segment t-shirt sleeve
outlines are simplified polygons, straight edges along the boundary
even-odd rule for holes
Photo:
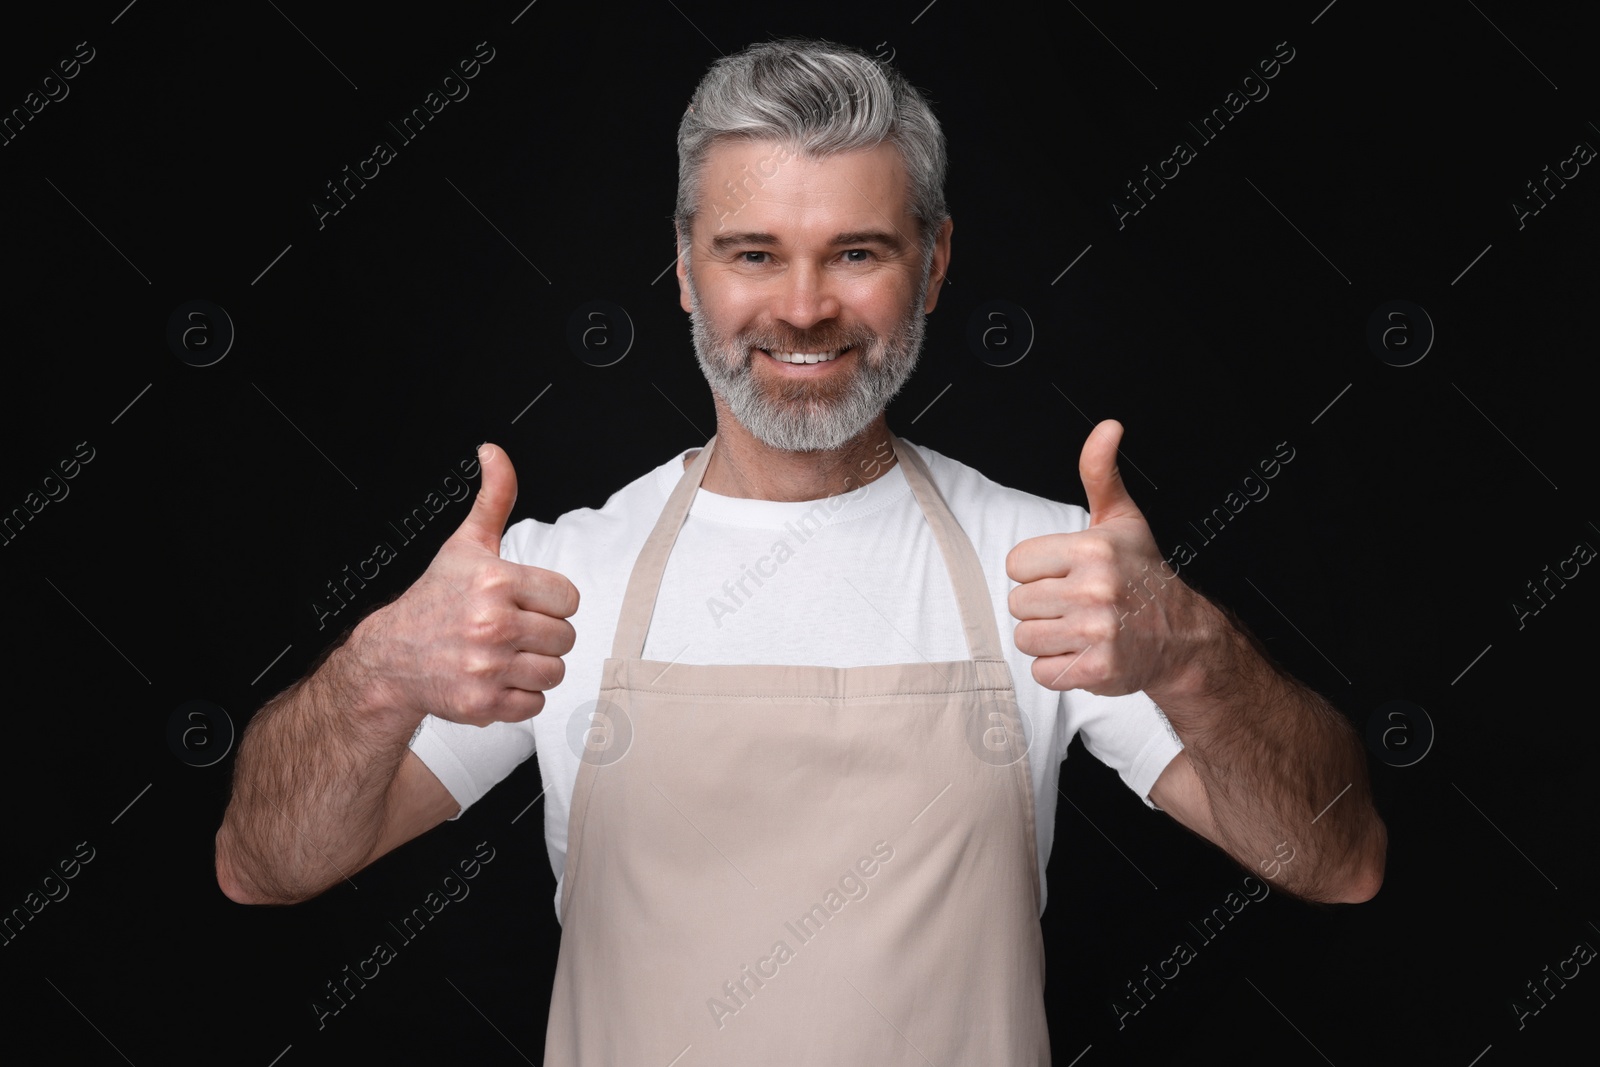
[[[1080,690],[1062,694],[1067,707],[1068,728],[1062,736],[1069,741],[1074,729],[1080,732],[1086,749],[1099,760],[1116,771],[1124,783],[1151,809],[1157,808],[1149,799],[1150,790],[1169,763],[1183,748],[1182,742],[1156,703],[1142,692],[1118,697],[1102,697]]]
[[[1015,648],[1016,619],[1010,615],[1007,598],[1014,585],[1005,572],[1005,561],[1012,548],[1028,538],[1081,531],[1089,528],[1090,514],[1078,505],[1051,500],[997,484],[974,469],[925,449],[920,449],[959,522],[990,563],[991,589],[1006,655],[1011,658],[1013,677],[1026,686],[1031,676],[1031,659]],[[1117,697],[1101,697],[1080,689],[1055,694],[1055,704],[1041,702],[1035,707],[1057,709],[1056,760],[1064,759],[1072,737],[1081,732],[1087,751],[1111,768],[1148,807],[1155,808],[1147,793],[1183,744],[1157,705],[1144,692]]]
[[[530,720],[522,723],[494,723],[484,727],[459,724],[431,715],[425,717],[411,739],[410,747],[460,805],[456,819],[535,752],[535,735]],[[501,538],[501,557],[517,563],[532,563],[543,524],[527,519],[510,527]]]
[[[450,722],[430,715],[422,721],[409,746],[443,785],[460,806],[456,819],[534,753],[534,734],[518,723],[495,723],[482,728]]]

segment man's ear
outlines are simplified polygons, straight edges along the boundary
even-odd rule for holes
[[[924,308],[925,313],[930,313],[934,310],[942,284],[947,274],[951,255],[951,236],[953,228],[953,220],[947,218],[936,235],[934,252],[930,267],[929,283]]]
[[[680,294],[680,305],[686,313],[692,313],[693,307],[689,292],[687,275],[689,250],[686,241],[679,224],[675,222],[674,229],[676,246],[679,250],[675,265],[675,271],[679,286]]]

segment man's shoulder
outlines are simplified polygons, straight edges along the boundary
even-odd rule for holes
[[[561,557],[604,557],[611,551],[622,551],[630,542],[643,542],[683,469],[682,458],[690,448],[669,457],[616,490],[600,508],[581,507],[565,512],[550,523],[528,517],[509,526],[502,539],[502,557],[557,570]]]
[[[901,439],[922,457],[936,486],[960,524],[976,544],[1006,543],[1008,548],[1024,538],[1053,533],[1074,532],[1088,528],[1088,512],[1079,505],[1052,499],[1002,484],[971,465],[922,445]]]

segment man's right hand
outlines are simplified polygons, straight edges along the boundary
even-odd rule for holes
[[[572,649],[576,633],[567,619],[577,611],[580,596],[570,581],[558,573],[501,559],[500,540],[517,494],[516,476],[508,455],[492,443],[480,447],[481,487],[467,518],[441,548],[427,569],[398,600],[369,616],[354,630],[348,647],[376,704],[417,719],[429,713],[454,722],[483,726],[496,721],[524,721],[543,709],[545,692],[561,682],[565,668],[560,657]]]
[[[482,485],[468,517],[403,597],[365,618],[317,670],[267,703],[247,725],[236,759],[232,797],[215,845],[218,883],[229,898],[244,904],[290,903],[310,898],[456,813],[460,805],[407,744],[425,714],[476,725],[529,719],[543,708],[544,692],[562,681],[564,656],[573,646],[578,593],[564,576],[500,559],[499,542],[516,496],[515,473],[505,452],[487,443],[479,449]]]

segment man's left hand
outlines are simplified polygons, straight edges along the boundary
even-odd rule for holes
[[[1019,584],[1009,594],[1009,611],[1020,621],[1013,636],[1020,652],[1036,657],[1032,672],[1037,682],[1053,690],[1083,689],[1101,695],[1122,695],[1155,688],[1181,669],[1190,656],[1189,639],[1205,601],[1181,582],[1162,558],[1151,531],[1125,487],[1115,462],[1124,427],[1113,419],[1099,423],[1089,435],[1080,454],[1079,472],[1088,500],[1091,524],[1084,531],[1035,537],[1019,543],[1007,556],[1007,574]]]

